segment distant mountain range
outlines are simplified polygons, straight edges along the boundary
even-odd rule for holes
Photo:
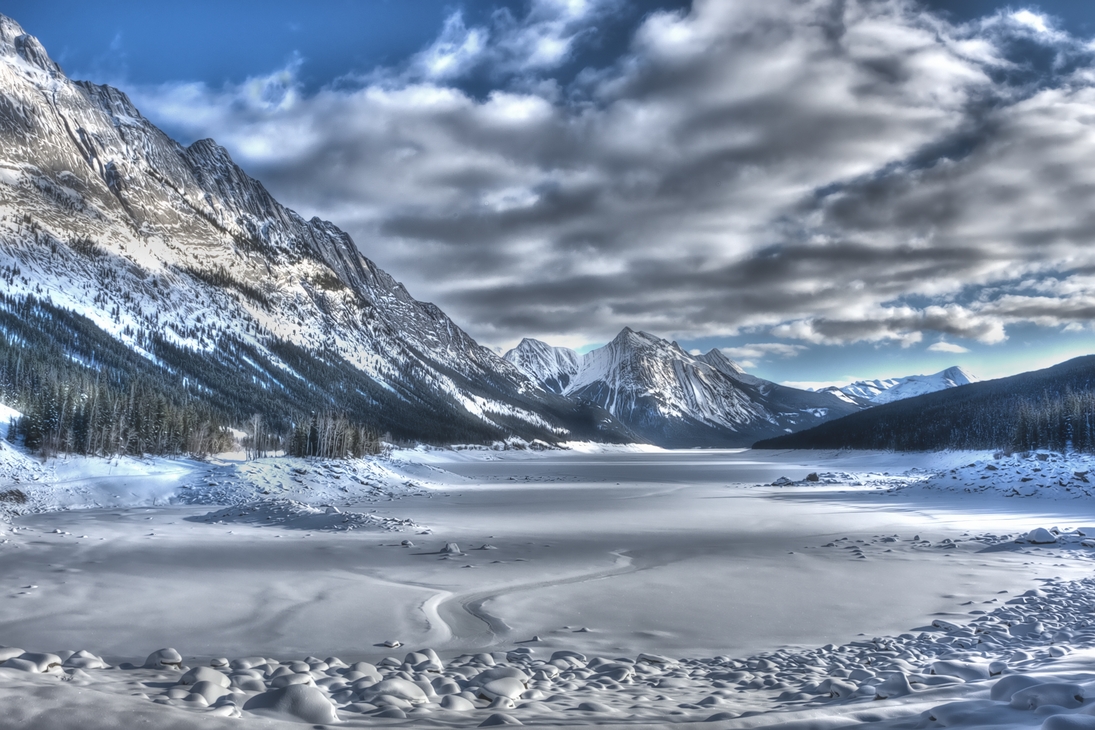
[[[1027,450],[1046,448],[1061,451],[1075,450],[1095,451],[1095,356],[1085,356],[1048,368],[999,379],[971,383],[881,404],[803,431],[759,441],[754,447],[765,449],[823,449],[840,448],[912,451],[918,450],[977,449]]]
[[[828,393],[818,393],[786,387],[749,375],[717,349],[695,357],[676,344],[647,333],[624,328],[610,343],[583,355],[528,338],[502,357],[546,389],[582,403],[589,403],[605,410],[629,429],[659,444],[670,446],[745,446],[763,434],[775,434],[798,430],[856,411],[859,407]]]
[[[624,329],[610,344],[583,356],[528,339],[503,358],[481,346],[437,307],[419,300],[361,253],[349,236],[327,220],[305,219],[282,205],[211,139],[182,146],[154,127],[118,89],[68,79],[39,42],[8,17],[0,16],[0,332],[0,400],[35,420],[33,432],[60,448],[83,450],[182,448],[178,429],[241,427],[261,416],[269,432],[287,432],[327,411],[397,439],[447,443],[506,439],[640,441],[669,446],[744,446],[764,437],[805,428],[858,410],[860,404],[835,395],[787,388],[746,374],[716,350],[697,357],[654,335]]]
[[[865,407],[887,403],[972,383],[979,382],[977,378],[971,375],[962,368],[955,366],[931,375],[915,375],[892,379],[882,379],[858,381],[842,387],[833,386],[819,390],[836,396],[849,403]]]

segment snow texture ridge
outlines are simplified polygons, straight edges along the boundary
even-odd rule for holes
[[[1088,618],[1095,607],[1095,579],[1072,581],[1053,579],[968,621],[934,620],[921,631],[808,649],[788,648],[749,657],[677,658],[645,653],[632,657],[591,656],[566,649],[538,657],[533,646],[442,659],[432,648],[420,648],[373,663],[329,657],[222,657],[192,663],[172,647],[154,651],[142,662],[122,662],[115,666],[89,651],[30,652],[14,647],[0,648],[0,673],[7,687],[20,691],[65,684],[96,691],[91,694],[133,696],[132,686],[144,688],[136,700],[179,722],[171,708],[209,718],[276,719],[292,722],[330,723],[369,719],[414,721],[427,717],[464,727],[500,724],[560,725],[616,723],[671,724],[735,719],[748,707],[751,714],[772,712],[771,721],[811,718],[818,727],[874,721],[876,727],[906,727],[919,711],[922,727],[1041,727],[1051,730],[1091,727],[1092,674],[1087,662],[1095,644],[1095,631]],[[115,698],[114,711],[134,712],[120,696]],[[873,720],[856,715],[868,702]]]

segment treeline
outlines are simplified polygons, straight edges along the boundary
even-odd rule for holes
[[[357,457],[379,451],[379,431],[331,408],[322,396],[302,405],[326,406],[310,413],[258,382],[255,373],[223,360],[225,355],[249,355],[227,346],[220,353],[221,363],[201,362],[211,376],[211,389],[199,373],[167,365],[178,349],[162,341],[150,344],[165,364],[155,364],[116,341],[86,318],[33,298],[18,300],[0,294],[0,400],[23,414],[8,430],[7,438],[22,440],[27,448],[46,454],[63,452],[93,455],[129,454],[134,455],[203,455],[231,450],[236,442],[230,426],[243,426],[243,445],[253,457],[276,452],[332,458]]]
[[[320,414],[312,414],[296,423],[285,433],[271,432],[260,415],[256,414],[245,424],[246,436],[240,440],[249,458],[262,458],[274,453],[283,452],[291,456],[331,458],[360,458],[366,455],[381,453],[381,438],[375,430],[353,422],[343,414],[327,412]]]
[[[1040,400],[1021,403],[1015,416],[1014,435],[1011,442],[1012,449],[1019,451],[1045,449],[1063,452],[1069,450],[1095,453],[1095,391],[1074,392],[1070,389],[1059,395],[1047,394]]]
[[[841,448],[919,451],[954,449],[1022,451],[1040,449],[1095,452],[1095,356],[1085,356],[1047,369],[996,380],[976,383],[874,407],[800,432],[757,442],[754,448]]]
[[[222,418],[207,406],[192,399],[173,401],[147,380],[136,380],[123,390],[94,381],[90,374],[63,373],[52,367],[27,367],[17,359],[16,367],[24,377],[18,381],[5,383],[10,394],[4,398],[22,412],[8,438],[22,438],[26,447],[47,455],[60,452],[99,455],[127,454],[204,455],[231,450],[235,440]]]
[[[363,426],[353,423],[343,415],[331,413],[317,415],[313,414],[306,422],[299,423],[293,430],[288,442],[287,453],[292,456],[333,458],[342,457],[360,458],[365,455],[379,453],[381,444],[377,433]]]
[[[0,312],[0,400],[23,414],[8,430],[8,439],[22,439],[28,448],[47,454],[61,452],[88,454],[206,454],[223,450],[232,443],[228,417],[176,385],[171,374],[149,362],[133,362],[140,357],[106,336],[90,320],[56,309],[33,298],[17,301],[5,297]]]

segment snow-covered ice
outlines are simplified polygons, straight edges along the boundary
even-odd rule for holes
[[[0,450],[3,487],[23,489],[28,501],[10,507],[0,540],[0,672],[0,712],[6,727],[258,727],[399,724],[470,727],[486,724],[663,726],[710,719],[704,727],[742,728],[791,723],[813,728],[870,723],[889,727],[1026,726],[1060,730],[1095,723],[1095,584],[1095,503],[1082,490],[1088,457],[954,453],[913,455],[841,452],[666,451],[577,445],[566,451],[406,449],[356,463],[267,458],[256,462],[62,459],[40,464],[12,449]],[[1008,484],[1033,474],[1037,498],[1011,495]]]

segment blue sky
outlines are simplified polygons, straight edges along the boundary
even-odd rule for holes
[[[184,80],[218,85],[267,74],[299,57],[302,62],[298,81],[310,93],[349,74],[367,74],[379,66],[398,65],[436,40],[448,19],[458,12],[469,26],[487,22],[501,10],[520,17],[529,10],[525,0],[321,0],[317,2],[274,0],[267,2],[195,0],[185,3],[153,3],[128,0],[105,2],[69,0],[27,1],[6,2],[3,11],[16,19],[50,49],[51,54],[71,75],[113,78],[132,84],[153,84]],[[557,76],[572,76],[584,66],[609,64],[625,50],[630,36],[644,15],[654,10],[686,7],[689,3],[678,0],[630,0],[615,9],[611,23],[599,25],[597,42],[583,46],[571,63],[556,71]],[[487,87],[461,79],[462,86],[481,91]]]
[[[43,42],[70,76],[121,86],[150,118],[183,143],[212,136],[288,206],[332,220],[352,234],[363,252],[402,281],[420,299],[435,302],[482,343],[504,349],[526,335],[582,349],[608,340],[625,325],[675,339],[688,348],[721,347],[759,375],[783,382],[824,383],[934,371],[956,363],[983,377],[1006,375],[1095,351],[1095,130],[1095,2],[1002,3],[991,0],[696,0],[465,0],[162,3],[17,0],[1,8]]]

